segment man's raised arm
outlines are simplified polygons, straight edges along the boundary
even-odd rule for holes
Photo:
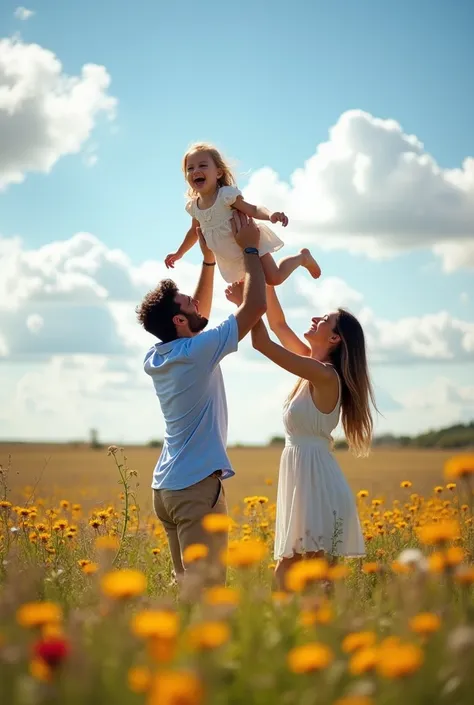
[[[254,221],[238,211],[234,211],[232,224],[236,240],[243,251],[245,273],[243,288],[243,300],[236,313],[236,319],[238,327],[238,335],[239,341],[246,336],[256,323],[266,313],[266,284],[258,250],[259,238],[259,231]]]

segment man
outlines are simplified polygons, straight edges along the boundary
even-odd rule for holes
[[[173,281],[164,279],[156,289],[148,293],[137,310],[138,320],[148,332],[160,339],[147,353],[144,362],[145,372],[151,376],[163,412],[166,428],[163,449],[154,471],[152,486],[155,512],[166,530],[176,577],[182,579],[187,568],[185,550],[191,544],[205,544],[208,548],[208,565],[212,579],[225,582],[225,570],[219,562],[219,554],[227,545],[227,534],[210,535],[203,529],[202,520],[206,514],[228,512],[221,480],[234,475],[226,450],[228,418],[224,385],[219,363],[227,355],[237,351],[238,343],[252,328],[266,311],[265,281],[258,251],[259,232],[253,221],[236,211],[232,220],[234,235],[243,252],[245,267],[243,304],[219,326],[206,330],[211,308],[215,266],[215,259],[200,233],[200,243],[203,256],[202,270],[195,294],[191,297],[179,292]]]

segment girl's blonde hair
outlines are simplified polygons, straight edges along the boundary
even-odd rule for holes
[[[334,367],[339,377],[341,385],[341,414],[343,427],[350,450],[357,456],[365,456],[369,455],[373,431],[373,422],[370,406],[370,402],[377,411],[375,398],[369,374],[366,352],[365,338],[361,324],[352,314],[344,309],[338,309],[338,316],[334,331],[340,338],[340,343],[329,352],[329,361]],[[287,403],[292,400],[305,381],[300,378],[287,399]]]
[[[205,152],[209,154],[214,162],[217,168],[223,171],[222,177],[218,179],[218,186],[235,186],[236,182],[230,166],[225,160],[217,148],[213,144],[203,142],[191,145],[185,154],[182,161],[182,170],[186,177],[186,166],[188,157],[192,154],[201,152]],[[190,186],[187,192],[187,196],[190,198],[197,198],[197,192]]]

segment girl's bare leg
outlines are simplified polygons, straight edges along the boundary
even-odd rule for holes
[[[310,273],[313,278],[318,278],[321,274],[321,270],[318,264],[308,249],[304,248],[296,255],[288,256],[276,263],[271,253],[266,254],[261,257],[262,266],[264,271],[266,283],[272,286],[276,286],[282,283],[300,266],[305,267]]]

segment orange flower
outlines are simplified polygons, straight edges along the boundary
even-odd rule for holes
[[[191,647],[197,650],[210,650],[218,648],[227,642],[230,638],[230,629],[226,622],[219,621],[209,621],[193,625],[188,630],[188,636]]]
[[[205,530],[210,533],[228,533],[233,524],[233,520],[228,515],[219,513],[215,513],[213,514],[209,514],[203,517],[202,524]]]
[[[349,670],[351,674],[357,676],[371,671],[376,668],[378,657],[378,653],[376,649],[372,647],[363,647],[356,651],[351,657],[349,664]]]
[[[183,554],[183,559],[185,564],[189,564],[204,559],[208,556],[209,550],[208,546],[204,544],[191,544],[184,549]]]
[[[301,646],[295,647],[289,652],[287,657],[289,669],[294,673],[301,674],[325,669],[331,664],[334,658],[334,654],[330,648],[324,644],[317,642],[312,642]]]
[[[342,642],[342,650],[347,653],[351,653],[358,650],[358,649],[370,647],[374,645],[376,641],[376,634],[371,631],[363,631],[359,632],[354,632],[347,635]]]
[[[145,575],[139,571],[131,569],[123,569],[110,572],[104,575],[101,582],[102,591],[109,597],[116,600],[132,598],[142,594],[147,589],[147,580]]]
[[[446,479],[454,480],[459,478],[467,480],[474,476],[474,454],[460,454],[462,455],[457,455],[448,460],[445,466],[445,475]]]
[[[436,614],[428,612],[424,613],[420,613],[412,618],[409,623],[410,629],[414,632],[426,636],[439,630],[441,625],[441,618]]]
[[[162,671],[157,673],[152,682],[148,703],[148,705],[201,705],[204,700],[204,692],[202,684],[200,680],[194,673],[187,671]]]
[[[16,617],[19,624],[24,627],[37,627],[46,625],[52,623],[59,623],[62,619],[62,611],[60,606],[54,603],[53,602],[32,602],[24,604],[17,610]]]
[[[144,693],[149,689],[152,681],[152,676],[150,670],[145,667],[133,667],[128,671],[128,675],[127,677],[129,689],[133,692],[138,693]]]

